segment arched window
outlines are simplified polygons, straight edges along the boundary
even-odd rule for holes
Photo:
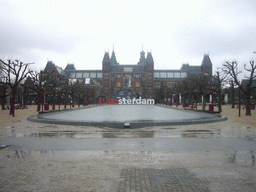
[[[140,83],[138,82],[137,81],[135,86],[137,87],[140,87]]]
[[[121,87],[121,83],[119,82],[117,82],[117,87]]]

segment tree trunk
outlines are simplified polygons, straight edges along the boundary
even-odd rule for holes
[[[218,94],[218,111],[221,112],[222,112],[222,96],[220,92]]]
[[[252,94],[249,93],[247,94],[246,95],[246,115],[250,116],[251,114],[251,106],[250,95]]]
[[[11,100],[10,104],[11,102],[10,111],[9,115],[13,115],[14,117],[14,113],[15,107],[14,108],[16,93],[16,86],[14,85],[12,89],[12,93]]]
[[[54,90],[53,92],[52,101],[52,110],[55,110],[55,106],[56,98],[55,99],[56,94]]]
[[[194,106],[194,94],[192,92],[191,99],[191,107],[193,110]]]
[[[203,98],[203,108],[202,108],[204,112],[206,109],[206,98],[205,94],[202,94]]]
[[[1,99],[1,102],[2,110],[6,109],[5,108],[5,101],[6,95],[5,97],[6,93],[6,91],[4,88],[3,93],[3,95]]]
[[[37,106],[37,110],[39,113],[41,104],[42,97],[41,93],[42,95],[42,93],[39,92],[37,96],[37,101],[38,99]]]
[[[232,81],[231,83],[232,97],[232,108],[235,108],[235,93],[234,84]]]

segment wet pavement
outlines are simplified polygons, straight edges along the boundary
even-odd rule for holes
[[[85,139],[61,138],[36,138],[26,137],[14,138],[5,138],[1,139],[1,143],[8,143],[9,147],[7,148],[10,150],[92,150],[115,151],[170,151],[168,152],[177,151],[229,151],[227,150],[236,151],[256,151],[256,143],[252,141],[240,138],[197,138],[173,138],[169,139],[165,138],[150,138],[152,139],[144,138],[131,138],[127,139],[123,138],[89,138]]]
[[[256,191],[256,127],[246,127],[229,120],[215,123],[194,125],[153,126],[137,129],[118,129],[99,127],[45,124],[32,122],[25,119],[0,129],[0,151],[0,191],[105,191],[109,192],[116,191],[243,191]]]

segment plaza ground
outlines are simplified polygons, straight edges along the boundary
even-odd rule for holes
[[[207,124],[158,127],[149,127],[138,129],[118,129],[76,126],[43,124],[26,121],[27,116],[37,114],[35,106],[28,106],[28,109],[15,110],[15,117],[10,116],[8,110],[0,111],[0,142],[6,139],[15,138],[25,142],[26,138],[39,139],[33,145],[38,145],[42,139],[49,141],[55,140],[54,146],[49,142],[49,150],[24,150],[22,145],[15,148],[11,146],[0,150],[0,191],[256,191],[256,165],[255,160],[256,154],[254,147],[256,150],[256,111],[252,109],[252,116],[245,116],[245,110],[241,109],[241,117],[238,117],[238,109],[231,109],[230,105],[224,106],[222,114],[228,117],[228,121]],[[237,149],[230,145],[225,145],[225,149],[211,150],[190,150],[188,146],[202,140],[207,149],[207,141],[220,142],[216,139],[234,139],[244,144],[245,148]],[[176,145],[185,149],[168,151],[154,150],[141,150],[151,142],[155,142],[155,147],[159,146],[162,141],[171,141]],[[95,143],[84,142],[84,147],[92,148],[99,141],[103,142],[104,147],[109,146],[109,150],[75,150],[76,143],[91,140]],[[123,142],[128,142],[131,150],[120,150],[112,149],[111,145],[120,146]],[[70,149],[55,149],[56,145],[61,147],[63,142],[68,142]],[[136,142],[139,146],[138,150],[134,149]],[[134,141],[133,143],[127,141]]]

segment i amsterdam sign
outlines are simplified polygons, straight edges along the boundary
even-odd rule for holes
[[[134,98],[132,99],[128,99],[124,98],[120,99],[106,99],[106,101],[107,102],[103,103],[102,98],[102,97],[99,98],[100,100],[99,104],[119,104],[125,105],[126,104],[131,105],[135,104],[142,105],[151,105],[155,104],[155,100],[153,99],[142,99],[140,96],[139,99]]]

